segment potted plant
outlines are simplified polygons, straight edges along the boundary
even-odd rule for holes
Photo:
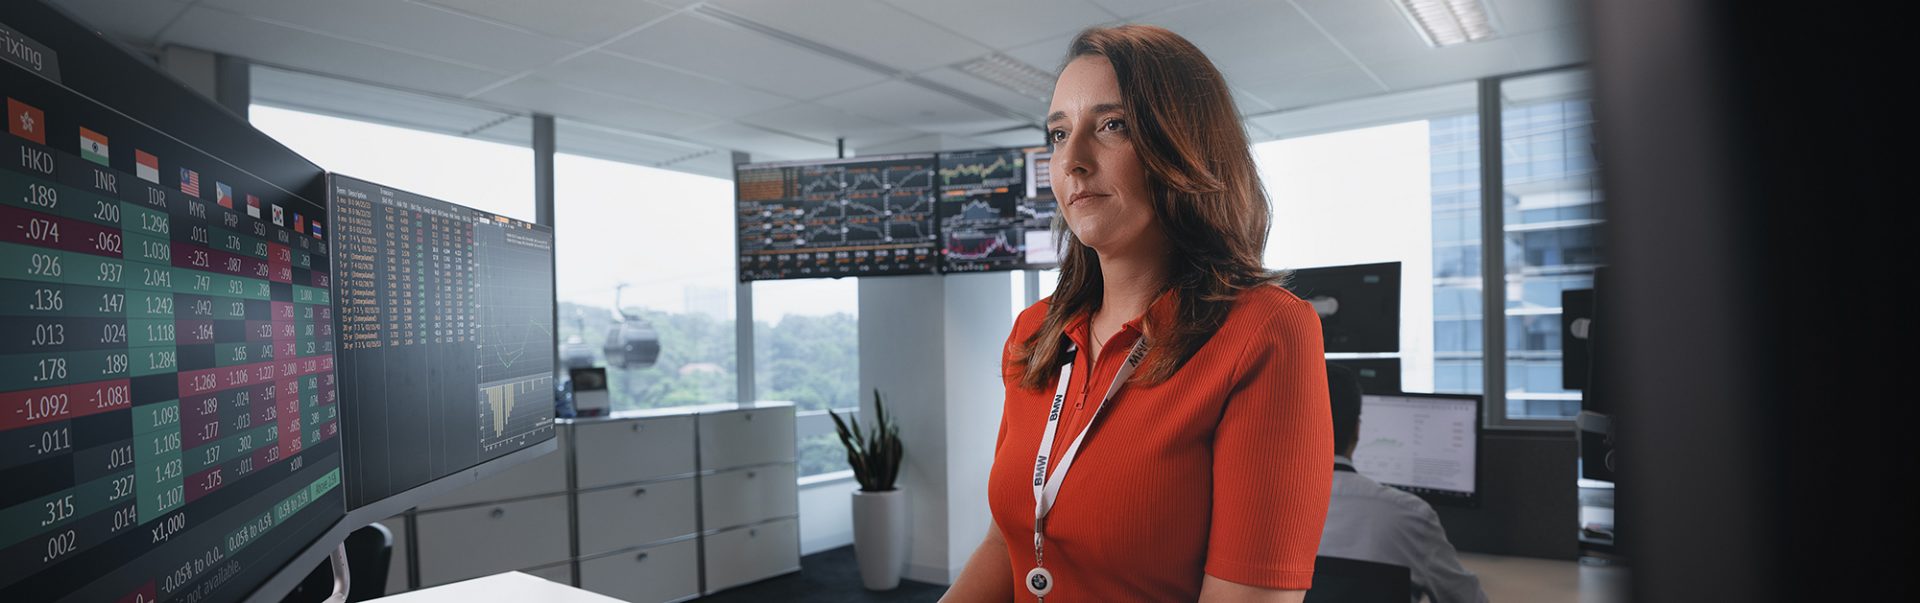
[[[904,571],[907,553],[908,520],[905,494],[896,485],[904,450],[899,437],[898,425],[887,415],[877,388],[874,393],[875,421],[870,429],[863,431],[857,420],[851,426],[835,413],[830,412],[840,439],[847,452],[847,460],[861,488],[851,494],[856,555],[865,587],[871,590],[889,590],[897,587]]]

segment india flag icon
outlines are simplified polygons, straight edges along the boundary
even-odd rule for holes
[[[80,151],[83,158],[104,166],[109,165],[109,150],[107,137],[84,127],[79,127],[80,141]]]

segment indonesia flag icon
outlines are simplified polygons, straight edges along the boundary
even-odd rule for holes
[[[159,184],[160,173],[159,164],[157,157],[142,150],[135,149],[136,167],[136,176],[142,180],[155,184]]]

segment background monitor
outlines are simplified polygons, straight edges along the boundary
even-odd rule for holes
[[[349,431],[345,440],[348,504],[355,509],[391,498],[497,458],[547,442],[555,436],[553,395],[556,363],[553,335],[553,233],[550,228],[335,174],[329,178],[334,206],[331,231],[338,239],[336,294],[341,310],[339,373]]]
[[[1397,358],[1341,358],[1326,360],[1330,364],[1345,367],[1353,372],[1358,379],[1363,394],[1396,394],[1401,392],[1401,360]]]
[[[1400,263],[1385,263],[1302,269],[1294,271],[1285,286],[1298,296],[1310,302],[1321,317],[1326,353],[1382,353],[1399,351],[1400,291]]]
[[[1406,491],[1438,504],[1477,504],[1478,447],[1481,398],[1473,395],[1401,394],[1388,395],[1363,395],[1359,437],[1352,457],[1358,472],[1380,483]]]
[[[9,2],[0,19],[7,52],[0,54],[0,95],[5,97],[7,129],[0,141],[0,373],[0,601],[229,601],[280,596],[265,585],[281,574],[302,574],[338,542],[325,537],[345,512],[334,378],[326,196],[321,169],[60,12],[39,2]]]
[[[1037,154],[1045,154],[1045,148],[1000,148],[939,154],[939,229],[942,238],[941,267],[942,272],[967,272],[1047,268],[1057,263],[1052,227],[1058,209],[1048,186],[1042,195],[1031,181],[1037,174],[1031,167]]]
[[[736,230],[740,281],[901,274],[930,274],[936,271],[940,244],[935,217],[937,191],[935,155],[927,154],[816,161],[736,165]]]

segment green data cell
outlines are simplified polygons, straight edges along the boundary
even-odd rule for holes
[[[131,358],[131,376],[138,377],[176,372],[178,367],[177,352],[176,348],[171,346],[162,347],[130,348],[127,352]]]
[[[169,239],[163,236],[150,236],[129,232],[123,236],[123,249],[124,259],[130,262],[138,262],[163,266],[172,266],[172,245]]]
[[[175,345],[177,341],[176,325],[173,319],[131,319],[127,321],[128,326],[129,346],[134,347],[169,346]]]
[[[125,316],[129,319],[173,319],[176,315],[175,298],[173,293],[165,292],[141,291],[130,291],[127,296]]]
[[[156,431],[167,430],[177,433],[181,420],[178,400],[169,400],[164,402],[137,406],[132,409],[131,416],[133,433],[141,435]]]

